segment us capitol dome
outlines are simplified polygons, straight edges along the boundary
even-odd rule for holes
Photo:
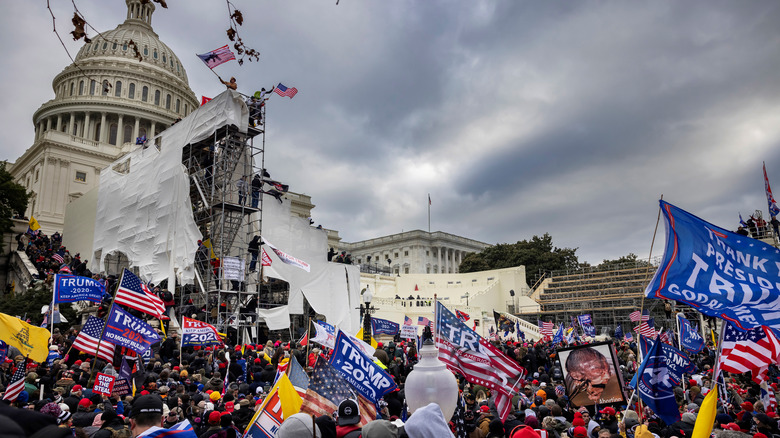
[[[186,72],[177,55],[158,38],[151,25],[155,7],[152,2],[144,3],[140,0],[126,0],[127,10],[126,20],[114,29],[91,37],[92,41],[83,45],[72,64],[52,79],[54,98],[42,105],[33,115],[35,131],[34,144],[9,168],[15,180],[33,193],[25,215],[35,217],[47,233],[62,229],[67,203],[83,195],[99,184],[99,173],[106,166],[135,147],[135,138],[143,136],[152,137],[198,108],[198,101],[189,86]]]

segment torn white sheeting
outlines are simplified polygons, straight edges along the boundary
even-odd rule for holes
[[[261,319],[263,319],[270,330],[287,330],[290,326],[290,314],[288,305],[269,309],[258,309],[258,314]]]
[[[182,284],[192,283],[194,278],[194,258],[198,242],[202,237],[194,221],[189,195],[189,180],[182,162],[182,150],[185,145],[202,140],[210,135],[218,128],[229,124],[236,125],[242,133],[247,131],[248,111],[240,95],[229,89],[159,135],[160,149],[155,148],[155,139],[150,139],[146,149],[140,147],[101,171],[94,236],[92,271],[102,271],[104,257],[113,252],[121,252],[127,255],[131,266],[139,268],[140,276],[144,281],[160,282],[174,274]],[[129,161],[129,172],[121,173],[113,170],[114,165]]]
[[[282,204],[272,197],[266,196],[263,203],[263,237],[274,244],[279,250],[305,261],[310,265],[310,271],[306,272],[297,267],[283,263],[275,252],[267,251],[273,265],[264,268],[264,275],[285,280],[290,284],[290,296],[289,300],[290,312],[294,314],[302,314],[302,296],[304,296],[315,311],[325,316],[330,324],[337,326],[347,333],[356,333],[359,328],[360,286],[360,272],[356,266],[327,262],[327,231],[312,227],[307,219],[290,216],[290,200],[285,198]]]

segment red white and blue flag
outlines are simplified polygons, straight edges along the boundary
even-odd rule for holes
[[[420,326],[429,326],[432,330],[433,328],[433,321],[426,317],[419,316],[418,319],[417,325]]]
[[[102,336],[104,329],[104,320],[91,315],[77,336],[72,345],[75,348],[83,352],[94,356],[97,349],[97,357],[110,363],[113,362],[115,347],[113,343],[104,340],[100,342],[98,351],[98,341]]]
[[[18,364],[17,368],[11,378],[11,382],[6,389],[3,400],[7,400],[10,402],[15,402],[22,390],[24,390],[24,383],[26,375],[26,366],[27,360],[26,360]]]
[[[208,67],[212,69],[215,67],[231,60],[236,60],[234,53],[229,49],[228,44],[217,49],[208,52],[204,54],[199,54],[197,55]]]
[[[274,92],[277,94],[283,97],[287,97],[292,98],[296,95],[298,91],[297,88],[293,87],[289,88],[280,83],[275,87]]]
[[[457,318],[463,321],[467,321],[470,319],[470,315],[464,312],[460,311],[456,309],[455,313]]]
[[[771,217],[774,217],[780,214],[780,207],[778,207],[777,203],[774,198],[771,189],[768,179],[765,163],[764,162],[763,169],[765,181],[765,187],[768,204],[768,209]]]
[[[780,342],[772,329],[765,327],[758,327],[745,331],[739,330],[731,323],[727,322],[719,358],[721,370],[737,374],[743,374],[750,371],[755,382],[759,384],[766,379],[769,365],[777,363],[780,358]]]
[[[413,323],[412,319],[405,315],[404,321],[404,325],[413,325]]]
[[[165,311],[165,305],[161,299],[149,291],[147,287],[138,277],[128,270],[124,269],[120,283],[116,293],[115,303],[127,306],[131,308],[148,314],[160,319]]]
[[[64,263],[64,252],[65,251],[61,250],[56,253],[52,255],[52,259],[56,260],[57,262],[61,264]]]
[[[641,312],[637,310],[637,311],[632,312],[629,316],[629,317],[632,322],[647,321],[649,320],[649,311],[645,310]]]

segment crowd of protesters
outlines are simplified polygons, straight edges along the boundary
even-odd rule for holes
[[[188,420],[199,438],[241,436],[273,385],[279,369],[295,360],[310,374],[319,356],[328,357],[329,349],[313,344],[304,346],[278,339],[255,344],[181,348],[175,331],[153,347],[149,362],[134,369],[135,394],[104,396],[92,392],[96,373],[116,375],[123,359],[119,348],[112,364],[71,347],[80,327],[60,327],[53,331],[50,359],[45,363],[32,363],[11,346],[0,364],[0,393],[5,391],[18,367],[26,370],[24,389],[12,403],[0,402],[0,435],[5,436],[57,436],[102,437],[143,436]],[[416,344],[397,338],[378,347],[374,355],[400,388],[384,397],[380,403],[376,420],[361,425],[357,405],[347,398],[335,413],[315,418],[299,413],[287,419],[277,433],[277,437],[441,437],[452,436],[475,438],[691,438],[698,411],[712,384],[711,375],[716,353],[710,344],[691,358],[697,370],[674,393],[682,417],[669,425],[635,399],[606,406],[575,406],[566,395],[564,376],[557,354],[559,346],[550,343],[492,339],[493,344],[528,371],[512,400],[512,410],[504,422],[498,416],[495,393],[484,386],[469,383],[458,375],[461,405],[452,419],[445,419],[435,404],[408,415],[404,400],[406,377],[417,362]],[[769,367],[769,405],[760,399],[760,390],[749,374],[726,376],[727,402],[719,407],[714,433],[725,438],[780,438],[776,411],[777,367]],[[40,280],[47,281],[64,266],[76,273],[91,275],[78,255],[70,256],[57,233],[49,237],[41,233],[35,236],[19,236],[19,250],[24,250],[37,269]],[[622,381],[628,383],[639,368],[637,344],[613,339]],[[201,312],[188,302],[176,314]],[[177,307],[173,300],[165,301],[168,307]],[[246,361],[246,374],[238,363]],[[62,262],[54,258],[55,253],[63,257]],[[165,298],[165,290],[155,289]]]

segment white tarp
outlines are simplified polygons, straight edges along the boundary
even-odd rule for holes
[[[192,283],[194,278],[194,258],[198,242],[202,237],[194,221],[189,195],[190,185],[186,170],[182,163],[182,150],[185,145],[202,140],[210,135],[219,127],[233,123],[245,134],[248,123],[248,111],[239,93],[227,90],[159,135],[160,148],[155,147],[155,139],[150,139],[146,149],[140,147],[101,171],[94,236],[92,270],[98,272],[102,270],[104,256],[115,251],[126,253],[131,266],[139,268],[140,276],[143,280],[158,283],[175,275],[182,284]],[[129,172],[123,173],[114,170],[115,164],[125,163],[129,159]]]
[[[268,309],[258,309],[258,314],[260,318],[264,320],[269,330],[287,330],[290,326],[290,314],[288,306],[279,306],[279,307]]]
[[[274,197],[266,196],[263,203],[263,236],[280,250],[309,264],[310,272],[305,271],[298,267],[283,263],[274,251],[268,250],[267,252],[272,261],[271,267],[264,267],[264,275],[285,280],[290,284],[289,308],[291,314],[301,314],[303,310],[302,301],[303,295],[315,311],[325,316],[328,322],[353,335],[360,328],[359,319],[360,295],[360,272],[356,266],[327,262],[327,231],[312,227],[307,219],[290,216],[290,200],[286,199],[280,204]]]

